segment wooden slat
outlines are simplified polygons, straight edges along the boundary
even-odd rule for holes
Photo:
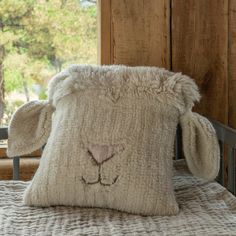
[[[228,0],[172,0],[172,21],[171,25],[172,31],[172,67],[173,71],[181,71],[195,79],[200,88],[202,99],[196,110],[200,113],[227,124],[228,120],[228,91],[227,76],[228,70],[227,66],[228,34]]]
[[[98,62],[101,64],[112,64],[111,51],[111,4],[111,0],[98,0],[98,49]]]
[[[229,90],[229,124],[232,128],[236,128],[236,77],[236,1],[234,0],[230,0],[229,3],[229,41],[228,62],[229,72],[228,76]]]
[[[7,147],[5,146],[0,145],[0,159],[3,159],[8,158],[7,155]],[[37,150],[29,154],[23,156],[27,158],[28,157],[40,157],[42,152],[41,150]]]
[[[223,157],[224,164],[223,169],[224,167],[223,171],[224,175],[224,185],[227,189],[228,187],[228,168],[229,164],[228,159],[229,152],[228,154],[229,149],[227,148],[230,147],[226,144],[224,144],[224,148]]]
[[[29,180],[32,178],[38,167],[40,159],[38,158],[21,158],[20,163],[20,180],[25,180],[23,181]],[[13,160],[11,159],[0,159],[0,180],[12,180],[13,174]]]
[[[170,68],[170,11],[169,0],[111,0],[112,36],[112,49],[113,61],[115,64],[138,65],[156,66]]]

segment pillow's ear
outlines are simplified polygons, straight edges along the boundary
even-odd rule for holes
[[[188,110],[181,118],[180,122],[182,130],[183,144],[183,149],[187,164],[191,172],[195,175],[206,179],[211,180],[215,179],[219,171],[220,161],[220,152],[217,137],[214,129],[210,122],[204,117],[196,113],[189,111]]]
[[[52,106],[46,101],[32,101],[23,105],[14,113],[9,125],[8,134],[8,148],[7,153],[9,157],[21,155],[28,154],[38,149],[43,146],[46,142],[49,136],[51,130],[51,126],[52,114],[54,110]]]

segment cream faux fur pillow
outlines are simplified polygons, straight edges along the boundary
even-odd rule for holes
[[[127,212],[145,215],[170,215],[177,214],[179,210],[175,197],[172,182],[172,161],[174,154],[174,143],[177,124],[181,122],[183,129],[184,149],[190,170],[196,175],[210,179],[214,179],[218,173],[219,163],[219,150],[214,130],[208,120],[197,114],[190,112],[194,102],[200,99],[197,87],[191,79],[179,73],[175,74],[163,69],[146,67],[104,66],[74,66],[70,67],[53,78],[49,86],[49,101],[35,101],[25,104],[14,114],[9,129],[9,145],[8,152],[9,156],[22,155],[37,149],[47,142],[41,159],[39,168],[24,195],[24,203],[33,206],[44,206],[62,205],[111,208]]]

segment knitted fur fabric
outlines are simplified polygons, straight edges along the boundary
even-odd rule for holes
[[[55,76],[49,84],[49,101],[34,101],[25,104],[14,114],[9,128],[8,155],[12,156],[25,154],[41,147],[43,143],[47,143],[43,152],[39,168],[24,195],[25,205],[39,206],[68,205],[72,206],[109,208],[136,214],[149,215],[170,215],[177,214],[179,210],[175,197],[172,182],[172,162],[174,154],[174,143],[177,126],[180,121],[183,129],[184,152],[188,155],[187,161],[191,171],[196,175],[209,179],[214,179],[218,173],[219,165],[219,149],[215,133],[209,121],[197,114],[190,112],[194,102],[199,100],[199,95],[197,87],[193,80],[179,73],[175,74],[164,69],[148,67],[104,66],[74,65]]]

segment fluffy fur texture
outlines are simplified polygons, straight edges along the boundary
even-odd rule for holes
[[[214,128],[208,120],[200,115],[189,111],[181,117],[180,122],[182,130],[183,148],[187,163],[190,170],[194,175],[210,180],[214,180],[219,172],[220,164],[220,151]]]
[[[185,152],[189,154],[188,163],[193,173],[208,178],[216,177],[218,165],[218,152],[213,149],[217,147],[215,134],[209,127],[209,122],[205,119],[199,119],[190,111],[194,103],[200,98],[197,87],[193,80],[179,73],[175,74],[163,69],[148,67],[101,66],[74,66],[70,67],[53,78],[49,86],[49,101],[45,103],[37,102],[25,105],[15,113],[10,126],[9,155],[26,152],[40,146],[43,140],[50,134],[40,162],[40,166],[31,183],[25,192],[24,199],[25,204],[36,206],[65,205],[110,208],[145,215],[168,215],[177,214],[179,210],[174,194],[172,183],[172,161],[174,154],[174,144],[176,128],[181,118],[184,131]],[[213,139],[206,148],[201,141],[196,142],[194,138],[188,140],[188,136],[198,136],[199,132],[203,138]],[[47,116],[53,109],[51,132]],[[43,112],[46,107],[51,107],[50,112]],[[22,126],[22,118],[28,127]],[[214,169],[208,174],[207,169]],[[31,133],[36,134],[29,138]],[[189,129],[189,125],[194,128]],[[211,148],[212,152],[208,153]]]
[[[46,143],[50,133],[51,129],[52,114],[55,109],[46,101],[32,101],[23,105],[16,111],[11,120],[8,131],[8,156],[17,156],[26,154],[34,151],[42,147]]]
[[[195,101],[199,101],[200,97],[197,86],[194,81],[187,76],[183,75],[180,73],[174,73],[161,68],[153,67],[143,67],[111,66],[72,65],[67,69],[55,76],[51,81],[49,85],[49,100],[53,102],[54,106],[56,106],[57,102],[64,97],[77,91],[82,92],[88,90],[96,92],[108,98],[114,103],[121,98],[126,97],[140,98],[140,97],[158,100],[163,103],[167,102],[169,104],[174,106],[181,111],[179,112],[183,114],[186,110],[191,109]]]

